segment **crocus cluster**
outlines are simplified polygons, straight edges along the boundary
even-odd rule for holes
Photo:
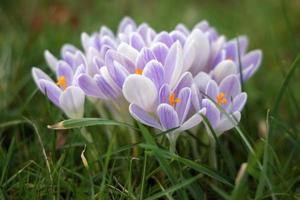
[[[33,77],[39,89],[70,118],[83,118],[85,96],[103,101],[107,105],[112,105],[119,112],[129,112],[133,118],[144,124],[163,131],[173,129],[173,133],[168,135],[171,142],[175,141],[179,133],[185,130],[193,128],[202,122],[205,115],[218,135],[234,127],[240,121],[241,113],[247,99],[247,94],[241,90],[241,83],[249,79],[260,66],[262,54],[260,50],[247,51],[248,43],[247,37],[241,36],[228,41],[223,35],[219,35],[215,29],[209,25],[207,21],[202,21],[189,30],[182,24],[178,24],[175,29],[169,32],[157,32],[146,23],[138,25],[129,17],[125,17],[121,22],[116,35],[108,27],[102,26],[99,31],[92,34],[81,33],[82,50],[68,44],[62,47],[60,59],[56,58],[46,49],[45,54],[46,61],[56,76],[56,82],[38,68],[32,68]]]

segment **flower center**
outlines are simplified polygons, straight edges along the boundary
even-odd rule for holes
[[[67,85],[66,81],[65,76],[59,76],[57,80],[57,85],[60,86],[64,91],[67,87]]]
[[[175,97],[175,93],[173,92],[171,92],[171,94],[169,98],[169,104],[174,107],[175,107],[176,103],[180,103],[181,100],[179,98]]]
[[[222,92],[220,92],[216,97],[216,101],[218,105],[223,105],[227,104],[227,100],[224,93]]]
[[[135,74],[142,75],[143,71],[143,69],[137,68],[135,70]]]

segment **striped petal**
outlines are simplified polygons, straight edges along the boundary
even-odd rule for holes
[[[164,31],[160,33],[155,37],[154,42],[154,43],[159,42],[164,43],[167,47],[171,47],[173,43],[173,39],[171,37],[167,32]]]
[[[169,85],[168,84],[164,84],[160,89],[159,94],[159,104],[165,103],[169,103],[169,98],[171,94],[171,89]]]
[[[143,48],[137,58],[136,63],[136,67],[140,69],[144,69],[147,63],[151,61],[151,60],[155,60],[156,59],[155,56],[152,51],[148,48]]]
[[[220,84],[219,90],[224,93],[227,100],[231,100],[232,99],[236,96],[241,93],[241,87],[239,79],[235,75],[231,75],[224,78]]]
[[[64,61],[60,61],[58,62],[57,73],[57,80],[58,78],[63,76],[65,78],[67,86],[71,86],[73,81],[73,71],[71,67],[70,68],[69,64]]]
[[[123,55],[125,56],[133,62],[131,63],[135,63],[136,59],[138,55],[138,51],[131,46],[126,43],[121,43],[118,47],[118,52],[119,52]]]
[[[219,135],[223,133],[228,130],[232,129],[233,128],[237,125],[241,118],[241,113],[237,111],[231,115],[225,115],[221,118],[219,123],[218,124],[215,128],[215,130]]]
[[[45,80],[52,81],[50,77],[40,69],[35,67],[33,67],[31,73],[32,71],[32,76],[34,80],[34,81],[40,90],[43,91],[39,83],[39,80],[43,79]]]
[[[130,37],[130,45],[134,48],[139,51],[144,47],[146,46],[146,45],[143,40],[143,39],[139,34],[135,33],[133,33]]]
[[[174,128],[179,127],[179,121],[177,113],[173,107],[168,104],[160,104],[157,109],[157,114],[160,120],[162,127],[166,130]]]
[[[190,110],[191,104],[191,89],[186,87],[186,88],[181,89],[179,93],[178,97],[180,100],[180,102],[176,103],[176,105],[175,109],[178,115],[180,125],[181,124],[185,121],[185,120]]]
[[[213,100],[214,102],[215,100],[215,99],[219,92],[219,90],[218,86],[216,82],[212,80],[210,80],[208,84],[207,83],[207,87],[206,89],[205,96],[206,94],[208,99],[209,98]]]
[[[125,98],[129,103],[133,103],[135,104],[146,111],[150,112],[153,111],[154,106],[156,102],[157,96],[157,90],[155,84],[148,78],[144,76],[134,74],[127,77],[124,83],[122,91]]]
[[[205,93],[206,91],[207,86],[209,82],[211,79],[211,78],[208,74],[204,72],[201,72],[197,74],[194,78],[194,82],[197,87],[201,93]]]
[[[212,72],[212,76],[215,81],[219,83],[226,77],[232,74],[236,74],[238,71],[236,64],[231,60],[224,60],[217,65]]]
[[[205,115],[206,113],[206,108],[202,108],[201,110],[193,115],[187,120],[183,123],[179,129],[180,131],[184,131],[192,128],[196,126],[201,123],[203,119],[201,115]]]
[[[144,110],[138,106],[134,104],[130,104],[129,109],[130,113],[134,119],[135,118],[138,121],[146,125],[159,129],[161,129],[161,127],[157,120],[152,116]]]
[[[244,92],[238,95],[233,99],[231,111],[229,112],[234,112],[238,111],[242,112],[241,111],[245,105],[247,100],[247,94]]]
[[[175,42],[171,47],[166,58],[165,65],[165,69],[166,75],[165,73],[166,82],[169,83],[170,83],[171,87],[174,87],[178,80],[181,75],[183,67],[183,55],[182,48],[179,42]]]
[[[155,43],[151,48],[151,49],[154,54],[156,58],[160,63],[164,65],[166,58],[167,55],[169,50],[168,51],[168,47],[165,44],[161,43]]]
[[[202,107],[205,107],[206,109],[206,116],[208,120],[213,128],[217,126],[220,120],[220,112],[216,105],[215,104],[215,103],[208,99],[203,99],[202,102]]]
[[[84,92],[87,96],[91,96],[95,97],[102,98],[104,99],[105,97],[97,85],[96,81],[88,75],[87,74],[83,74],[78,77],[78,84],[79,86]]]
[[[48,80],[40,79],[39,82],[40,88],[41,86],[41,91],[49,98],[51,102],[55,104],[56,106],[60,107],[59,99],[60,95],[61,97],[62,91],[54,82]]]
[[[46,50],[44,52],[44,56],[47,64],[50,68],[51,70],[55,72],[57,67],[58,61],[58,59],[54,56],[53,55],[50,51]]]
[[[200,71],[204,71],[206,70],[205,68],[209,57],[210,49],[210,45],[207,37],[201,30],[197,29],[195,29],[191,34],[189,37],[186,42],[194,42],[195,49],[197,50],[194,59],[192,66],[190,68],[190,72],[191,70],[192,74],[196,74],[200,72]]]
[[[69,118],[81,118],[83,117],[84,107],[85,96],[83,91],[79,88],[74,86],[70,86],[63,92],[59,99],[61,109],[62,109]]]
[[[164,81],[164,69],[162,65],[157,61],[155,60],[153,60],[146,64],[146,65],[143,71],[143,75],[147,77],[151,80],[152,80],[156,86],[158,92],[160,88]]]

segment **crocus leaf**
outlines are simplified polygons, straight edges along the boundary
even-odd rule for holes
[[[84,127],[91,126],[101,125],[118,126],[126,127],[134,129],[136,129],[136,128],[129,124],[115,121],[114,120],[110,120],[99,118],[82,118],[80,119],[70,119],[62,121],[52,125],[48,125],[48,128],[51,129],[61,130],[62,129],[71,129]]]

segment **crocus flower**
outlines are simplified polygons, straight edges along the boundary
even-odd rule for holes
[[[246,36],[241,36],[236,39],[231,40],[225,43],[223,48],[220,50],[215,61],[215,65],[224,60],[230,60],[234,61],[239,67],[239,62],[241,62],[242,76],[244,81],[250,78],[256,71],[260,65],[261,63],[262,58],[262,54],[261,50],[254,50],[247,53],[246,53],[248,45],[248,40]]]
[[[236,74],[232,74],[225,77],[218,83],[210,78],[210,76],[202,72],[200,76],[196,81],[197,88],[202,95],[202,97],[198,99],[198,103],[196,100],[196,107],[199,107],[200,104],[202,108],[206,108],[206,115],[211,125],[214,129],[219,135],[228,130],[234,128],[240,120],[241,116],[241,112],[246,102],[247,98],[247,94],[241,91],[241,87],[239,79]]]
[[[195,75],[201,72],[205,72],[208,73],[216,66],[222,61],[227,60],[233,60],[238,67],[241,61],[241,65],[243,80],[249,79],[255,72],[261,64],[262,54],[261,50],[254,50],[247,53],[248,43],[248,38],[245,36],[240,36],[227,42],[225,36],[219,34],[214,28],[210,26],[208,22],[204,20],[199,23],[195,25],[191,33],[183,24],[176,25],[176,30],[182,32],[185,36],[190,37],[197,30],[206,36],[207,42],[203,37],[202,40],[198,39],[197,42],[201,41],[201,48],[197,48],[196,54],[198,54],[197,58],[200,60],[200,57],[204,57],[201,60],[202,64],[195,67],[191,67],[189,70]],[[209,55],[206,57],[206,51],[209,51]],[[239,69],[236,73],[240,73]],[[203,56],[203,51],[204,53],[205,56]],[[201,49],[201,51],[198,50]]]
[[[148,43],[152,40],[154,32],[147,24],[142,24],[138,27],[132,19],[126,16],[121,22],[118,29],[117,36],[116,36],[106,27],[102,27],[99,33],[95,33],[91,36],[89,36],[85,33],[82,34],[82,43],[88,63],[86,71],[87,73],[81,75],[78,79],[79,85],[85,93],[86,95],[105,100],[112,100],[118,104],[124,104],[121,95],[122,95],[121,91],[124,80],[128,75],[135,72],[135,67],[136,57],[140,50],[146,47]]]
[[[152,57],[147,54],[143,54],[143,63],[137,66],[143,71],[141,73],[131,74],[126,78],[122,89],[124,97],[130,104],[129,109],[132,116],[137,120],[145,124],[164,131],[169,129],[178,128],[173,133],[167,134],[171,144],[175,144],[178,133],[191,128],[199,124],[202,120],[200,113],[205,113],[205,109],[201,109],[197,112],[192,112],[192,98],[191,87],[193,83],[193,78],[191,72],[186,72],[182,73],[183,65],[183,51],[180,43],[177,42],[172,45],[165,59],[165,65],[163,65],[155,59],[155,56]]]
[[[166,83],[161,86],[159,91],[156,86],[158,84],[157,80],[153,79],[152,80],[145,76],[139,75],[130,75],[126,80],[124,84],[123,91],[125,97],[130,103],[129,110],[131,115],[137,120],[142,123],[160,130],[164,131],[175,128],[177,129],[167,135],[169,139],[170,143],[174,144],[180,132],[191,128],[201,123],[202,119],[201,114],[205,114],[206,109],[204,108],[197,112],[191,114],[192,108],[191,91],[192,77],[190,73],[186,72],[180,79],[177,85],[173,89],[170,85]]]
[[[80,118],[83,116],[84,108],[84,101],[85,97],[84,93],[77,85],[77,76],[84,72],[85,64],[85,59],[80,51],[78,51],[75,47],[67,45],[62,48],[62,54],[63,60],[59,60],[54,57],[49,51],[45,51],[46,60],[52,70],[55,71],[56,75],[57,82],[54,82],[48,75],[38,68],[32,67],[32,75],[35,82],[38,87],[43,94],[47,95],[50,101],[62,110],[70,118]]]
[[[241,91],[241,76],[244,82],[251,77],[261,64],[262,52],[258,50],[247,52],[248,40],[244,35],[228,41],[225,36],[221,35],[206,21],[200,21],[191,31],[182,24],[177,25],[174,30],[157,32],[145,23],[138,25],[130,17],[125,17],[119,24],[118,30],[115,34],[108,28],[104,26],[97,32],[90,35],[82,32],[81,39],[83,53],[72,45],[64,45],[61,51],[61,61],[54,57],[49,51],[45,51],[46,60],[51,69],[56,73],[57,83],[39,69],[33,68],[32,73],[35,81],[39,88],[53,103],[64,111],[68,117],[75,118],[82,117],[83,113],[84,95],[101,100],[110,108],[114,107],[118,108],[115,114],[119,116],[129,111],[133,118],[156,129],[164,131],[175,128],[168,136],[173,147],[180,132],[191,128],[202,122],[202,114],[206,116],[216,132],[220,134],[232,128],[240,121],[241,113],[247,99],[247,94]]]

